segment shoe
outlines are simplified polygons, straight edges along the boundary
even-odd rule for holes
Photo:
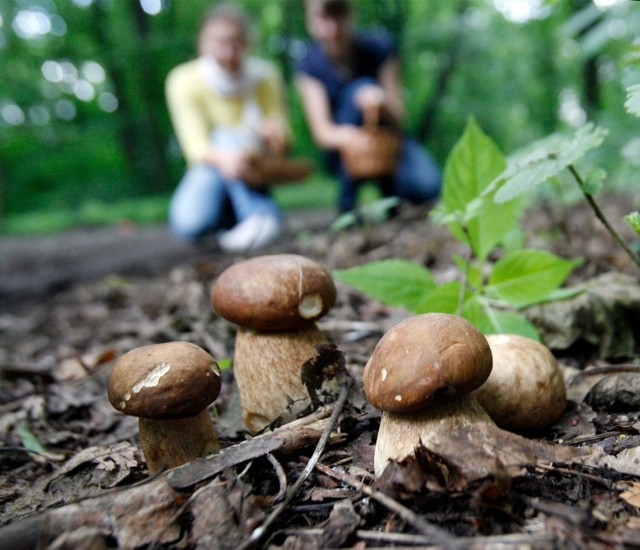
[[[239,253],[257,249],[273,242],[281,232],[282,228],[282,224],[274,215],[261,213],[253,215],[240,222],[233,228],[224,232],[218,236],[218,243],[225,252]]]

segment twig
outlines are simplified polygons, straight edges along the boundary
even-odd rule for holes
[[[287,481],[285,473],[281,465],[278,461],[273,454],[269,453],[266,455],[268,460],[273,467],[277,475],[280,487],[277,495],[273,498],[273,503],[279,502],[285,496],[287,487]]]
[[[568,168],[578,184],[587,201],[599,219],[613,238],[624,250],[632,261],[640,268],[640,258],[619,234],[611,224],[603,211],[597,203],[593,195],[586,190],[585,183],[583,179],[574,166],[571,163]]]
[[[271,526],[293,499],[314,468],[322,453],[336,424],[347,398],[353,384],[353,380],[349,377],[347,383],[342,387],[339,395],[336,401],[329,421],[310,459],[302,473],[288,492],[284,500],[266,519],[261,526],[255,529],[247,540],[238,547],[240,549],[247,549],[257,544],[268,531]]]
[[[358,489],[363,493],[372,498],[393,512],[423,535],[429,538],[431,543],[445,544],[447,548],[453,548],[460,547],[456,538],[446,531],[436,526],[431,524],[400,503],[383,493],[363,484],[363,482],[350,476],[336,468],[330,468],[321,464],[317,464],[316,468],[323,473],[331,477]]]
[[[583,479],[585,479],[601,485],[608,489],[611,489],[611,482],[602,478],[598,476],[574,470],[568,468],[558,467],[551,465],[540,464],[536,464],[536,468],[541,470],[563,474],[574,475]]]
[[[475,548],[485,545],[489,546],[512,545],[535,546],[541,543],[553,543],[555,540],[553,533],[522,533],[506,534],[491,536],[463,537],[457,538],[458,542],[463,543]],[[367,530],[357,530],[356,535],[359,539],[390,544],[420,546],[429,545],[432,541],[430,538],[423,535],[419,535],[400,533],[390,533]]]
[[[585,370],[581,371],[574,376],[570,383],[570,386],[574,380],[592,375],[616,373],[629,372],[636,373],[640,372],[640,365],[630,364],[620,364],[618,365],[608,365],[592,367]]]

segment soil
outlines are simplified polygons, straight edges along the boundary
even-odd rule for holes
[[[341,397],[339,415],[315,465],[299,488],[292,489],[312,457],[327,421],[312,415],[299,430],[281,419],[279,428],[260,437],[250,437],[241,421],[237,390],[228,359],[233,356],[236,328],[214,314],[209,299],[211,285],[222,271],[244,256],[224,254],[212,240],[195,246],[173,240],[165,226],[137,227],[124,223],[115,227],[80,230],[42,237],[3,237],[0,243],[0,548],[101,548],[372,547],[395,546],[492,547],[497,544],[547,548],[640,546],[640,405],[633,395],[620,391],[639,382],[638,345],[625,357],[605,357],[597,347],[578,342],[567,349],[553,349],[563,370],[568,393],[566,413],[551,427],[535,434],[514,435],[493,428],[452,434],[433,448],[418,447],[411,459],[391,465],[380,479],[373,477],[373,455],[381,414],[367,403],[362,391],[362,369],[382,335],[410,312],[385,306],[338,282],[336,305],[318,325],[343,355],[353,387]],[[201,346],[221,361],[224,388],[213,409],[223,453],[150,478],[139,446],[137,421],[114,410],[106,399],[106,385],[114,360],[137,346],[183,339]],[[432,224],[424,207],[401,207],[396,217],[332,232],[330,211],[292,213],[286,233],[276,243],[253,254],[300,253],[333,270],[385,258],[405,258],[429,267],[438,281],[451,280],[457,272],[453,258],[466,252],[444,227]],[[583,203],[568,207],[548,204],[528,212],[523,222],[527,245],[586,260],[572,274],[567,284],[577,284],[611,272],[626,275],[635,287],[639,272]],[[627,197],[610,196],[601,201],[609,218],[630,242],[634,237],[621,219],[630,210]],[[593,390],[604,377],[625,375],[603,390]],[[337,356],[324,349],[317,361],[338,364]],[[490,460],[478,448],[494,447]]]

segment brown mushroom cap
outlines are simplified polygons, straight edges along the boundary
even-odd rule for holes
[[[124,354],[114,365],[108,385],[108,399],[115,408],[128,415],[152,419],[177,419],[195,416],[215,400],[220,391],[221,381],[219,369],[213,357],[197,345],[186,342],[176,341],[139,347]]]
[[[473,324],[458,316],[440,313],[429,313],[411,317],[394,326],[379,341],[364,369],[364,390],[372,405],[383,411],[401,412],[416,411],[426,406],[437,391],[444,389],[457,394],[466,394],[480,386],[489,376],[492,366],[491,350],[484,336]]]
[[[549,426],[559,418],[566,408],[566,390],[562,373],[554,356],[545,345],[527,337],[511,334],[493,334],[486,337],[492,351],[494,364],[491,374],[485,383],[472,393],[498,426],[504,429],[519,432],[533,431]]]
[[[260,256],[232,265],[219,276],[212,290],[211,299],[213,307],[217,313],[229,321],[246,328],[262,331],[288,330],[307,326],[326,314],[335,302],[336,290],[329,272],[321,265],[305,257],[291,254]]]

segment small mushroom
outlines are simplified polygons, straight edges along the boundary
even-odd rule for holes
[[[422,444],[426,447],[460,427],[482,422],[492,423],[491,418],[469,393],[484,382],[490,374],[492,366],[491,350],[485,338],[477,328],[463,318],[451,314],[429,313],[411,317],[392,327],[379,341],[364,369],[363,378],[365,394],[373,406],[383,411],[375,450],[374,467],[376,476],[381,476],[390,459],[399,461],[410,455]]]
[[[336,290],[330,274],[319,264],[302,256],[290,254],[280,254],[255,257],[232,265],[219,276],[212,289],[211,299],[214,310],[230,322],[239,326],[236,337],[233,368],[239,392],[243,421],[252,434],[259,432],[287,411],[294,415],[310,405],[309,394],[301,379],[301,366],[317,354],[316,344],[327,344],[327,339],[314,322],[328,312],[335,302]]]
[[[110,403],[118,410],[128,415],[139,417],[139,431],[141,445],[150,474],[166,468],[172,468],[219,450],[218,438],[207,407],[218,397],[221,385],[219,368],[213,357],[203,349],[192,343],[176,341],[139,347],[127,352],[115,363],[108,384],[108,395]]]
[[[566,407],[566,390],[561,369],[552,353],[545,345],[530,338],[513,334],[493,334],[486,337],[493,355],[493,369],[489,377],[483,385],[472,393],[500,428],[519,433],[527,433],[543,429],[553,424],[562,414]]]

